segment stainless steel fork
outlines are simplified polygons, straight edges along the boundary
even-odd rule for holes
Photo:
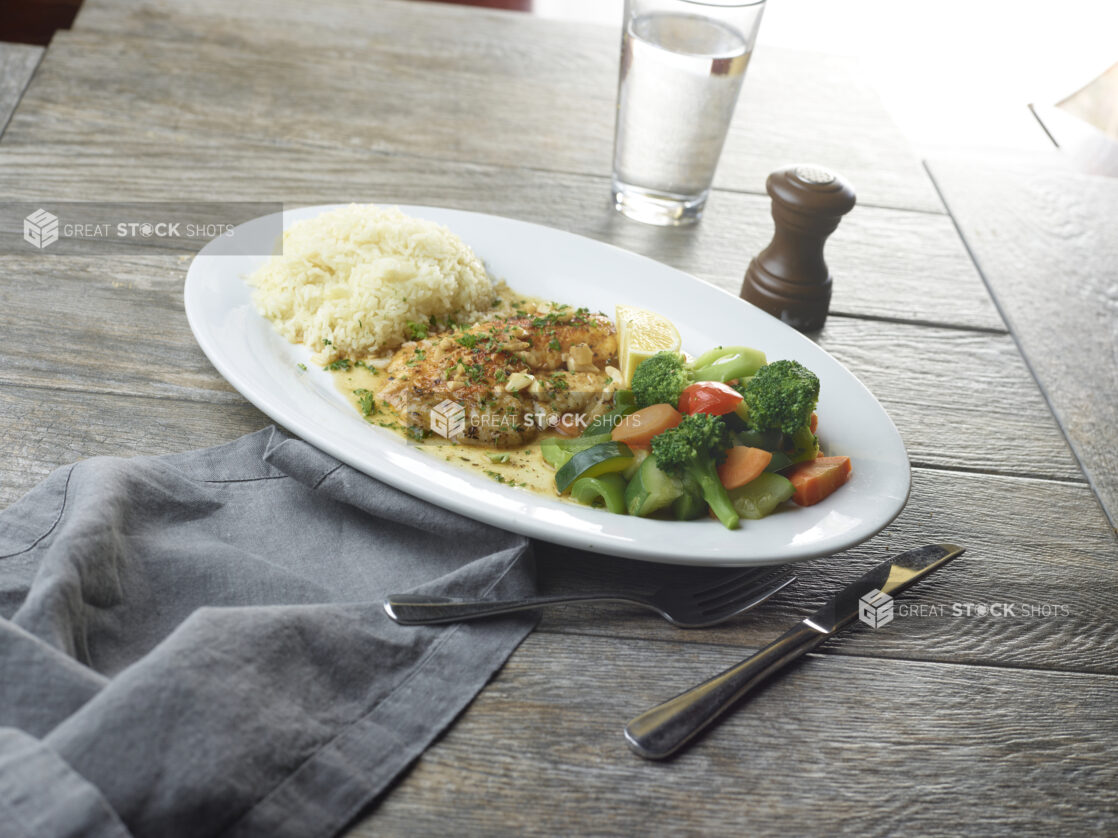
[[[624,602],[643,606],[657,612],[667,621],[681,628],[699,628],[714,625],[750,610],[796,580],[785,568],[766,567],[733,570],[717,578],[687,585],[666,585],[650,595],[625,591],[612,591],[537,597],[514,600],[475,600],[400,594],[388,597],[383,605],[390,618],[403,625],[422,625],[454,622],[509,613],[543,606],[584,602]]]

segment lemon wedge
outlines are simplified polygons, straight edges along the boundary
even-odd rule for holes
[[[681,339],[677,329],[669,319],[657,313],[631,306],[617,305],[616,310],[616,322],[618,331],[620,370],[623,380],[623,386],[628,387],[631,382],[633,371],[643,361],[661,351],[680,351]]]

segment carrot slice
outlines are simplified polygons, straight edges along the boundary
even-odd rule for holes
[[[727,489],[733,489],[744,485],[752,481],[762,473],[772,460],[772,453],[760,448],[741,446],[734,446],[728,450],[725,461],[717,467],[718,475],[723,486]]]
[[[683,420],[683,415],[671,405],[665,403],[648,406],[627,416],[611,430],[611,440],[624,443],[632,447],[648,447],[653,437],[664,431],[676,426]]]
[[[811,415],[810,420],[809,429],[814,435],[817,431],[818,423],[818,418],[817,414],[813,412]]]
[[[851,473],[850,457],[840,457],[822,457],[797,464],[784,473],[792,483],[795,490],[792,499],[796,503],[802,506],[808,506],[822,501],[847,481]]]

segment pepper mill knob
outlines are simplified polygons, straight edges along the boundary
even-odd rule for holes
[[[824,241],[836,229],[841,218],[855,206],[856,197],[853,188],[843,177],[824,168],[812,165],[799,165],[776,170],[767,178],[766,188],[772,199],[772,213],[775,229],[772,241],[749,263],[739,296],[801,331],[812,331],[823,327],[829,308],[832,280],[823,256]]]

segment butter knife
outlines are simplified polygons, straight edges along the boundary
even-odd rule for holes
[[[663,759],[675,752],[723,714],[757,684],[792,661],[811,651],[855,621],[861,608],[887,604],[889,600],[964,552],[964,548],[951,544],[934,544],[907,551],[885,561],[845,588],[820,609],[751,657],[703,683],[635,717],[625,728],[625,736],[632,750],[645,759]],[[868,595],[869,606],[861,602]]]

